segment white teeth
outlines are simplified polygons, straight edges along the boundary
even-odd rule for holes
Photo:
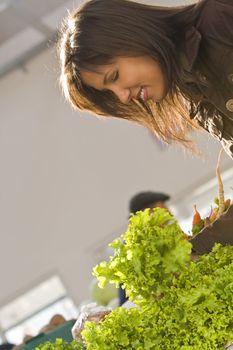
[[[140,95],[140,97],[144,102],[145,98],[145,93],[144,88],[141,88]]]

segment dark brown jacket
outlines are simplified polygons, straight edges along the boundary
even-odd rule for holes
[[[226,152],[233,158],[233,0],[202,0],[200,6],[201,10],[195,24],[186,33],[185,52],[187,68],[191,75],[196,76],[200,84],[199,87],[203,96],[199,108],[208,105],[214,112],[211,117],[207,112],[200,117],[197,113],[196,117],[201,126],[221,142]],[[195,114],[190,116],[195,117]]]

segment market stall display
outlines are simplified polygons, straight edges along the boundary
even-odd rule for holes
[[[94,276],[98,278],[100,286],[104,287],[107,282],[123,286],[130,301],[134,303],[135,307],[128,309],[119,307],[96,318],[96,314],[85,315],[85,322],[80,323],[80,328],[76,326],[73,336],[77,338],[79,349],[94,350],[171,350],[233,350],[233,206],[230,201],[225,202],[221,180],[219,190],[218,214],[212,222],[207,222],[191,239],[187,239],[187,235],[183,232],[175,218],[166,210],[162,208],[148,209],[138,212],[130,218],[127,231],[118,239],[113,241],[110,245],[114,252],[108,261],[102,262],[93,269]],[[72,350],[62,346],[59,350]],[[43,350],[56,350],[48,348]],[[89,322],[94,318],[94,322]]]
[[[148,210],[139,213],[131,218],[128,230],[121,240],[114,241],[111,245],[115,252],[108,262],[104,262],[95,268],[95,273],[102,284],[109,280],[115,283],[123,283],[129,297],[138,307],[128,310],[120,308],[116,309],[97,325],[92,323],[86,323],[85,328],[82,334],[88,350],[127,349],[168,349],[197,350],[201,349],[216,350],[224,349],[233,340],[233,246],[222,246],[218,243],[210,253],[199,257],[197,261],[192,261],[191,256],[192,244],[186,240],[177,222],[167,211],[157,207],[151,215]]]
[[[233,337],[233,245],[227,245],[215,244],[211,252],[192,260],[192,245],[182,231],[174,217],[164,209],[158,207],[152,211],[147,210],[139,212],[131,217],[127,232],[111,244],[115,254],[106,262],[100,263],[94,270],[94,275],[98,277],[101,286],[108,282],[117,284],[122,283],[130,300],[135,304],[136,308],[126,309],[120,307],[105,315],[95,322],[88,322],[82,323],[82,328],[78,335],[80,349],[95,350],[122,350],[126,349],[149,350],[166,350],[170,349],[189,350],[231,350]],[[221,218],[224,219],[224,215],[233,216],[232,205]],[[66,350],[66,346],[59,349]],[[49,348],[41,350],[54,350]]]

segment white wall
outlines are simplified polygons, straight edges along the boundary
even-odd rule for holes
[[[117,120],[99,120],[91,116],[75,112],[64,102],[58,87],[55,53],[49,50],[42,53],[27,66],[27,73],[17,70],[0,80],[0,231],[1,243],[0,266],[1,285],[0,290],[0,305],[17,295],[53,272],[59,273],[76,303],[87,297],[93,262],[93,247],[124,224],[128,213],[127,208],[129,197],[140,190],[162,190],[174,196],[186,189],[193,188],[195,184],[213,175],[219,146],[205,134],[199,139],[207,154],[206,162],[186,154],[179,148],[172,147],[162,152],[147,131],[142,128]],[[223,160],[224,168],[232,163],[226,155]]]

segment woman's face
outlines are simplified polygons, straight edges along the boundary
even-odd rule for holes
[[[150,99],[154,100],[156,102],[161,101],[165,96],[165,79],[160,67],[150,56],[140,56],[138,57],[118,57],[110,64],[98,66],[95,71],[90,71],[84,70],[80,72],[83,83],[98,90],[110,90],[115,94],[122,103],[127,104],[132,99],[142,100],[145,102]]]

